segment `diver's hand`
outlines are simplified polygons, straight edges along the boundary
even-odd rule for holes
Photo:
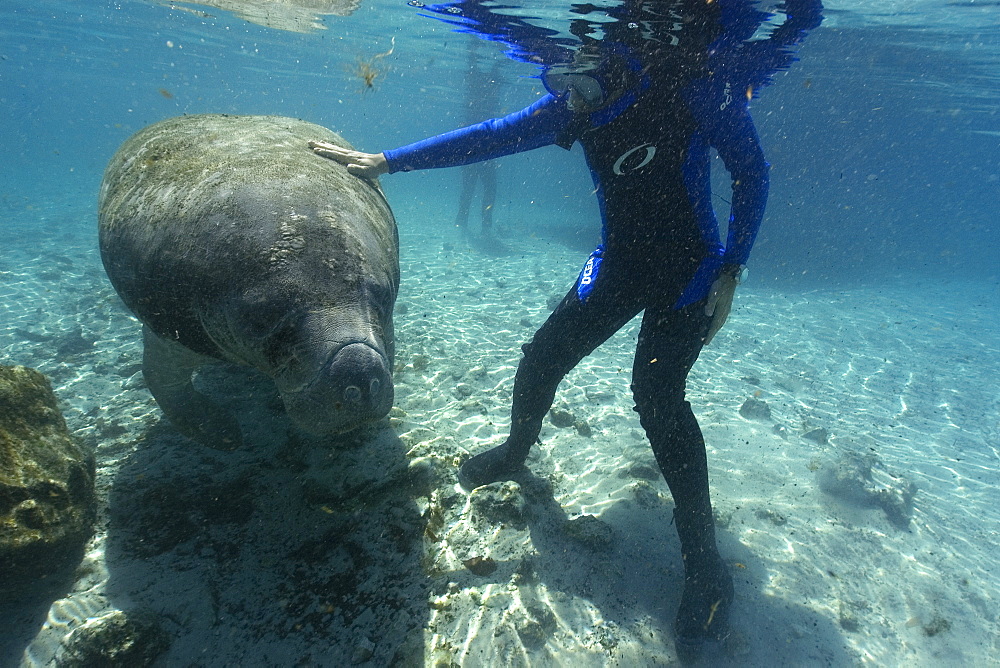
[[[704,344],[707,346],[725,323],[730,313],[735,293],[739,280],[734,276],[724,271],[713,283],[710,289],[705,308],[706,315],[712,317]]]
[[[317,155],[334,160],[346,166],[349,173],[355,176],[372,179],[389,172],[389,167],[383,153],[375,154],[370,154],[352,150],[323,141],[310,141],[308,145]]]

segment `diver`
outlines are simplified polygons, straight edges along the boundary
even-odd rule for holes
[[[462,182],[455,224],[463,234],[468,234],[468,219],[471,205],[477,186],[481,185],[480,205],[481,219],[481,237],[484,241],[492,236],[494,210],[496,201],[498,164],[494,161],[481,161],[461,166]],[[481,40],[470,40],[468,54],[464,113],[466,121],[472,123],[494,115],[499,111],[501,83],[500,82],[501,60],[497,60],[484,72],[477,65],[479,58],[476,45],[481,44]]]
[[[674,500],[674,524],[680,540],[685,582],[675,624],[675,641],[680,657],[696,656],[704,642],[724,638],[734,593],[732,578],[716,545],[704,438],[685,394],[686,378],[701,351],[725,323],[762,219],[768,192],[768,168],[749,110],[749,101],[776,71],[792,63],[791,47],[822,20],[820,0],[789,0],[783,5],[784,21],[765,38],[751,39],[768,15],[756,10],[748,0],[630,0],[611,11],[591,5],[573,5],[576,12],[603,11],[616,20],[600,24],[603,39],[592,38],[593,23],[573,31],[583,41],[570,62],[544,68],[541,78],[549,93],[521,111],[375,155],[315,142],[309,144],[317,154],[339,161],[358,177],[376,177],[385,173],[461,165],[555,144],[567,149],[579,141],[594,179],[603,226],[601,245],[590,255],[575,283],[523,350],[514,383],[510,435],[504,443],[469,459],[460,467],[459,480],[466,490],[516,476],[522,469],[563,376],[637,314],[643,313],[634,362],[631,387],[639,417]],[[732,199],[726,242],[723,246],[711,202],[710,149],[717,151],[732,179]],[[481,8],[475,0],[447,6]],[[486,35],[500,42],[510,36]]]

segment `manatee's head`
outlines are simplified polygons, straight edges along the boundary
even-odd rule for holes
[[[289,417],[304,430],[316,434],[342,433],[385,417],[393,406],[394,392],[392,375],[393,355],[391,319],[387,328],[376,321],[350,314],[312,314],[292,331],[273,340],[269,355],[272,365],[271,374],[281,395]]]
[[[229,252],[222,274],[235,276],[218,290],[232,290],[226,302],[235,314],[234,344],[219,347],[230,352],[245,338],[254,350],[234,356],[269,375],[275,382],[291,419],[304,430],[318,434],[342,433],[384,417],[392,407],[393,310],[399,283],[398,245],[394,220],[378,188],[352,176],[330,161],[320,158],[293,141],[295,160],[282,155],[283,163],[272,181],[285,185],[278,191],[271,183],[260,185],[261,175],[249,174],[250,184],[235,188],[227,200],[232,210],[219,217],[227,236],[212,243],[211,251]]]

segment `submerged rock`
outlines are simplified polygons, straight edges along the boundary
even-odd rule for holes
[[[558,622],[553,612],[544,604],[538,601],[526,601],[524,605],[524,609],[520,617],[514,624],[518,636],[524,646],[536,650],[543,647],[558,629]]]
[[[834,460],[823,462],[818,469],[816,475],[818,484],[821,491],[843,502],[860,507],[867,508],[877,507],[873,491],[872,466],[874,458],[853,453],[847,453]]]
[[[772,416],[770,408],[766,402],[751,396],[744,402],[739,410],[740,415],[749,420],[756,420],[765,421],[770,420]]]
[[[96,666],[149,666],[170,646],[169,638],[152,615],[140,614],[128,615],[118,609],[108,614],[89,620],[70,635],[57,662],[58,668],[82,668]]]
[[[589,424],[583,418],[578,418],[570,411],[558,408],[552,408],[549,413],[549,419],[554,426],[561,428],[574,427],[581,436],[589,437],[592,436],[593,431]]]
[[[472,573],[479,576],[487,576],[493,573],[497,568],[497,562],[493,559],[489,557],[482,557],[476,556],[463,561],[463,565]]]
[[[81,556],[80,548],[90,536],[95,515],[94,483],[95,467],[93,456],[80,447],[69,434],[48,380],[36,370],[24,367],[0,365],[0,590],[5,596],[27,587],[69,565]]]
[[[776,526],[782,526],[788,523],[787,517],[769,508],[762,508],[755,511],[755,516],[760,519],[769,521]]]
[[[520,485],[512,481],[492,483],[475,489],[470,496],[470,501],[474,515],[489,522],[499,524],[508,524],[516,528],[523,528],[526,524],[527,504]]]
[[[557,408],[552,408],[550,411],[549,416],[551,423],[558,428],[565,428],[573,426],[575,424],[576,420],[575,416],[569,411]]]
[[[567,535],[579,543],[591,549],[600,551],[610,549],[614,543],[614,532],[611,526],[593,515],[586,514],[567,521],[563,527]]]
[[[867,456],[854,453],[845,453],[838,458],[824,463],[817,470],[817,481],[821,491],[845,503],[863,508],[880,508],[894,526],[902,530],[907,530],[912,516],[914,499],[917,489],[914,483],[902,477],[895,477],[896,483],[887,486],[875,484],[872,475],[872,468],[877,459],[872,455]]]
[[[95,339],[87,338],[83,336],[82,329],[78,326],[64,336],[56,351],[58,358],[67,357],[81,353],[94,350]]]
[[[908,530],[914,507],[914,500],[917,490],[916,484],[900,477],[899,484],[876,490],[877,503],[892,524],[902,530]]]
[[[809,430],[802,434],[803,438],[813,441],[819,444],[824,445],[829,442],[830,434],[827,429],[821,427]]]

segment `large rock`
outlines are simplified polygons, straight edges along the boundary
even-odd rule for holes
[[[26,588],[66,566],[81,556],[80,548],[90,535],[95,515],[94,490],[94,459],[71,438],[47,378],[35,370],[23,366],[0,366],[0,596],[5,596]]]

